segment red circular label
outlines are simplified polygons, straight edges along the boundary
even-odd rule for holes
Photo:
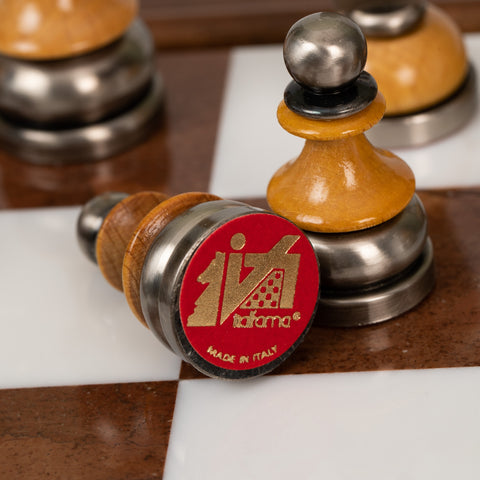
[[[310,243],[302,231],[290,222],[275,215],[259,213],[238,217],[221,226],[208,236],[193,255],[183,278],[179,302],[180,317],[186,337],[193,348],[204,360],[220,368],[232,370],[248,370],[266,365],[282,355],[297,341],[309,324],[317,302],[319,283],[319,274],[316,256]]]

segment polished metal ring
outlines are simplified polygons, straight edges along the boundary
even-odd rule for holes
[[[320,296],[315,324],[319,326],[338,327],[356,327],[376,324],[396,317],[410,310],[423,300],[433,289],[435,282],[435,275],[432,243],[428,237],[423,252],[414,264],[404,272],[387,283],[379,285],[375,288],[346,292],[340,292],[336,295],[332,294],[328,295],[323,292]]]
[[[154,71],[154,43],[149,31],[143,22],[137,18],[121,38],[109,45],[91,53],[66,59],[50,61],[29,61],[0,55],[0,113],[15,123],[24,122],[29,125],[36,125],[40,128],[65,128],[87,123],[92,123],[116,114],[134,104],[147,88]]]
[[[466,79],[460,88],[451,96],[440,104],[419,112],[396,116],[386,116],[378,123],[365,133],[369,140],[378,147],[389,148],[417,147],[440,139],[453,133],[465,125],[473,116],[477,107],[477,81],[474,67],[470,66]]]
[[[238,202],[226,200],[219,200],[202,203],[193,207],[171,221],[159,234],[151,246],[144,263],[141,276],[140,292],[142,311],[150,330],[172,351],[200,371],[210,376],[232,379],[250,378],[268,373],[283,362],[303,340],[313,319],[309,320],[308,326],[285,352],[262,365],[244,369],[224,369],[208,361],[195,350],[185,332],[180,311],[180,296],[185,275],[194,255],[214,232],[230,221],[246,216],[254,216],[260,214],[278,217],[272,213]],[[278,338],[277,333],[269,340],[274,342],[273,338]],[[253,335],[250,341],[255,342]],[[317,296],[315,291],[315,301],[317,301]]]
[[[322,292],[357,290],[381,283],[398,275],[409,267],[421,254],[427,238],[427,220],[424,208],[416,193],[405,209],[393,218],[377,226],[358,231],[341,234],[306,232],[315,252],[320,265]]]
[[[28,162],[40,165],[62,165],[96,161],[109,157],[129,148],[149,134],[158,122],[158,116],[163,100],[163,83],[159,75],[154,75],[149,88],[145,95],[130,109],[104,121],[75,128],[59,130],[50,130],[27,127],[13,123],[5,118],[0,117],[0,142],[3,147],[14,155]]]

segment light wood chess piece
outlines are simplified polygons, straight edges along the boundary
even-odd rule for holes
[[[347,17],[333,13],[319,13],[305,17],[293,25],[286,37],[284,45],[284,60],[293,80],[287,87],[277,112],[280,125],[290,133],[306,139],[305,145],[299,156],[282,166],[271,178],[267,191],[267,200],[273,211],[291,220],[306,231],[316,250],[320,266],[322,281],[318,318],[321,324],[348,326],[376,323],[393,317],[410,309],[426,296],[433,286],[433,259],[431,243],[427,236],[425,211],[415,192],[414,175],[406,163],[391,152],[377,148],[368,141],[364,133],[381,119],[385,108],[385,102],[372,76],[364,70],[367,51],[365,38],[359,27]]]
[[[386,118],[369,132],[369,137],[377,144],[391,148],[423,145],[451,134],[466,124],[476,110],[476,73],[468,59],[461,32],[455,23],[442,9],[422,0],[394,0],[387,2],[376,0],[336,0],[337,7],[359,25],[367,39],[368,57],[365,69],[376,79],[380,90],[386,99]]]
[[[133,0],[82,1],[76,0],[34,0],[6,0],[0,3],[0,142],[4,148],[23,160],[39,164],[65,164],[100,160],[129,148],[142,139],[155,127],[163,98],[162,81],[155,70],[153,41],[147,27],[137,16],[138,4]]]

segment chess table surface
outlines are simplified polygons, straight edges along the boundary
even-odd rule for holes
[[[275,113],[269,102],[282,97],[284,78],[274,70],[281,67],[281,39],[288,25],[301,15],[318,10],[322,2],[259,2],[208,1],[203,12],[193,1],[144,1],[141,12],[154,34],[158,49],[156,60],[165,85],[165,107],[154,134],[134,148],[118,156],[95,163],[52,167],[32,165],[0,150],[0,443],[0,479],[63,478],[81,479],[282,478],[453,478],[471,479],[479,477],[480,375],[480,171],[478,165],[480,115],[471,125],[435,145],[398,152],[411,163],[419,180],[418,193],[426,208],[435,255],[437,281],[434,291],[416,309],[380,325],[355,329],[313,327],[296,352],[272,374],[254,380],[235,382],[208,379],[170,353],[132,316],[122,295],[107,285],[96,268],[83,258],[75,242],[75,221],[81,205],[95,195],[110,190],[132,193],[154,189],[172,195],[188,191],[208,191],[264,207],[264,180],[298,148],[276,124]],[[464,29],[469,50],[480,64],[480,2],[439,2]],[[262,37],[260,26],[270,8],[272,23]],[[208,27],[220,18],[228,18],[233,31],[224,26]],[[167,36],[162,14],[171,19],[168,32],[177,31]]]

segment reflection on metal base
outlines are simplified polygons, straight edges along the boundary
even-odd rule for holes
[[[355,327],[375,324],[395,317],[411,309],[424,299],[433,288],[435,281],[432,241],[427,239],[422,255],[413,265],[402,274],[379,286],[364,290],[345,292],[341,292],[337,295],[332,294],[322,291],[315,321],[316,326],[343,327]]]
[[[75,127],[100,121],[117,114],[135,103],[142,95],[148,87],[155,69],[155,49],[152,37],[144,22],[136,18],[126,32],[119,39],[104,47],[79,56],[59,60],[41,61],[29,61],[0,55],[0,112],[17,123],[23,122],[43,129],[63,127],[62,125]]]
[[[398,148],[419,146],[437,140],[454,132],[464,125],[472,116],[476,107],[476,75],[473,67],[471,66],[464,84],[454,95],[442,103],[427,110],[408,115],[385,117],[365,134],[375,146],[386,148]]]
[[[76,128],[61,130],[44,130],[15,124],[0,116],[0,142],[3,147],[15,155],[29,162],[42,165],[61,165],[101,160],[118,153],[132,146],[150,133],[158,118],[158,114],[163,102],[163,82],[159,76],[155,75],[147,92],[132,108],[106,120]]]

